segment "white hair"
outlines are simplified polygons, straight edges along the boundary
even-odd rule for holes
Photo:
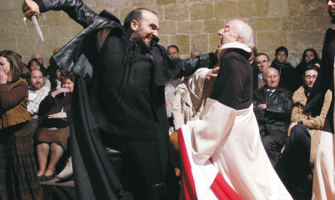
[[[254,43],[254,36],[253,31],[249,24],[241,20],[234,20],[232,21],[237,22],[233,24],[235,31],[234,36],[238,37],[238,36],[242,37],[242,43],[246,45],[250,48],[252,48],[255,46]]]

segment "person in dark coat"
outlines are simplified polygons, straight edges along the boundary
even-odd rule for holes
[[[324,95],[328,90],[332,91],[332,97],[333,97],[325,122],[321,136],[313,172],[313,199],[334,199],[335,193],[335,188],[334,173],[335,169],[334,164],[335,157],[334,148],[335,144],[334,135],[334,97],[334,67],[335,45],[335,1],[327,1],[328,5],[328,12],[331,18],[331,27],[326,32],[322,53],[321,72],[316,80],[306,105],[304,111],[311,111],[313,115],[320,112],[322,105],[318,104],[318,99],[324,97]],[[312,104],[311,105],[307,107],[308,104]]]
[[[75,155],[77,150],[82,156],[82,160],[73,155],[75,181],[78,173],[76,162],[83,162],[86,168],[79,172],[87,173],[89,178],[76,182],[76,187],[81,188],[80,184],[87,183],[88,187],[83,186],[84,190],[76,191],[81,200],[93,196],[97,199],[120,199],[124,198],[123,188],[131,192],[135,199],[178,199],[178,186],[170,156],[167,117],[165,106],[164,85],[174,78],[192,74],[198,68],[204,66],[215,66],[217,59],[213,52],[190,60],[183,60],[178,58],[170,59],[165,48],[157,44],[158,38],[159,21],[157,16],[154,12],[147,9],[136,9],[127,15],[123,27],[117,18],[105,10],[98,16],[79,0],[39,0],[31,1],[27,0],[22,7],[28,18],[36,13],[52,10],[63,10],[79,23],[84,26],[84,30],[53,56],[54,62],[60,67],[63,72],[80,69],[92,66],[94,71],[88,90],[80,78],[76,81],[72,107],[74,127],[71,131],[77,133],[72,141],[77,139],[79,148],[73,147]],[[83,110],[84,116],[76,116]],[[89,134],[83,134],[86,130]]]
[[[293,108],[292,93],[286,89],[282,87],[278,86],[280,78],[278,71],[274,68],[270,67],[265,71],[264,78],[266,84],[261,89],[254,91],[253,98],[254,111],[257,119],[261,136],[262,142],[270,160],[274,168],[279,160],[278,156],[280,151],[284,144],[285,140],[287,136],[287,132],[290,122],[290,116]]]
[[[51,91],[40,104],[38,113],[39,117],[39,125],[36,131],[37,136],[38,134],[37,147],[37,152],[39,164],[39,171],[37,175],[41,180],[46,181],[50,180],[55,177],[56,171],[56,165],[63,154],[67,150],[67,146],[68,138],[70,134],[70,130],[68,120],[68,114],[71,110],[71,106],[72,94],[74,88],[75,76],[72,74],[68,76],[66,75],[62,76],[62,88],[55,90]],[[50,160],[48,166],[47,164],[49,153],[50,155]]]
[[[275,52],[276,58],[272,61],[271,66],[271,67],[275,68],[279,71],[280,79],[279,86],[283,87],[289,90],[293,93],[295,90],[295,83],[294,85],[295,79],[295,70],[293,66],[287,60],[288,55],[288,51],[286,47],[280,46],[282,47],[278,47]]]

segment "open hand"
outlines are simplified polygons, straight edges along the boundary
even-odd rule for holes
[[[205,81],[210,82],[214,82],[216,78],[218,75],[219,67],[216,67],[212,69],[206,74],[205,79]]]
[[[7,75],[1,67],[0,68],[0,84],[6,84],[8,79],[8,76]]]

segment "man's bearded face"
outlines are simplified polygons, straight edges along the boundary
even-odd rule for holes
[[[146,49],[150,49],[151,47],[152,40],[158,37],[159,23],[158,17],[153,13],[149,11],[144,10],[142,13],[141,20],[137,21],[139,25],[137,30],[135,30],[134,39],[139,43],[141,47]]]
[[[144,31],[142,27],[140,24],[140,28],[135,32],[135,36],[134,38],[142,48],[146,49],[150,49],[151,47],[151,42],[155,37],[154,35],[150,33],[146,34],[145,29]]]

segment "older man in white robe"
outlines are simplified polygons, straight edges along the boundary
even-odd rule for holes
[[[184,140],[187,150],[185,155],[183,153],[184,165],[182,192],[182,198],[192,197],[189,190],[188,183],[192,184],[192,177],[194,181],[194,192],[198,199],[255,199],[259,200],[272,199],[284,200],[292,198],[280,180],[273,168],[268,158],[260,139],[257,122],[253,112],[252,97],[252,68],[247,60],[251,54],[251,49],[254,45],[253,38],[253,31],[249,25],[242,21],[238,20],[233,20],[226,24],[224,28],[218,31],[221,42],[218,56],[221,61],[219,73],[211,94],[207,100],[203,111],[197,120],[190,122],[182,127],[179,135],[180,147],[184,147]],[[218,188],[224,191],[218,192],[216,185],[217,185],[221,176],[226,182]],[[184,172],[191,169],[193,177],[188,176],[191,174]],[[229,187],[237,193],[233,195]],[[190,162],[190,169],[186,166]],[[181,148],[182,153],[186,152]],[[186,153],[190,156],[187,159]],[[221,197],[221,193],[226,193]]]

